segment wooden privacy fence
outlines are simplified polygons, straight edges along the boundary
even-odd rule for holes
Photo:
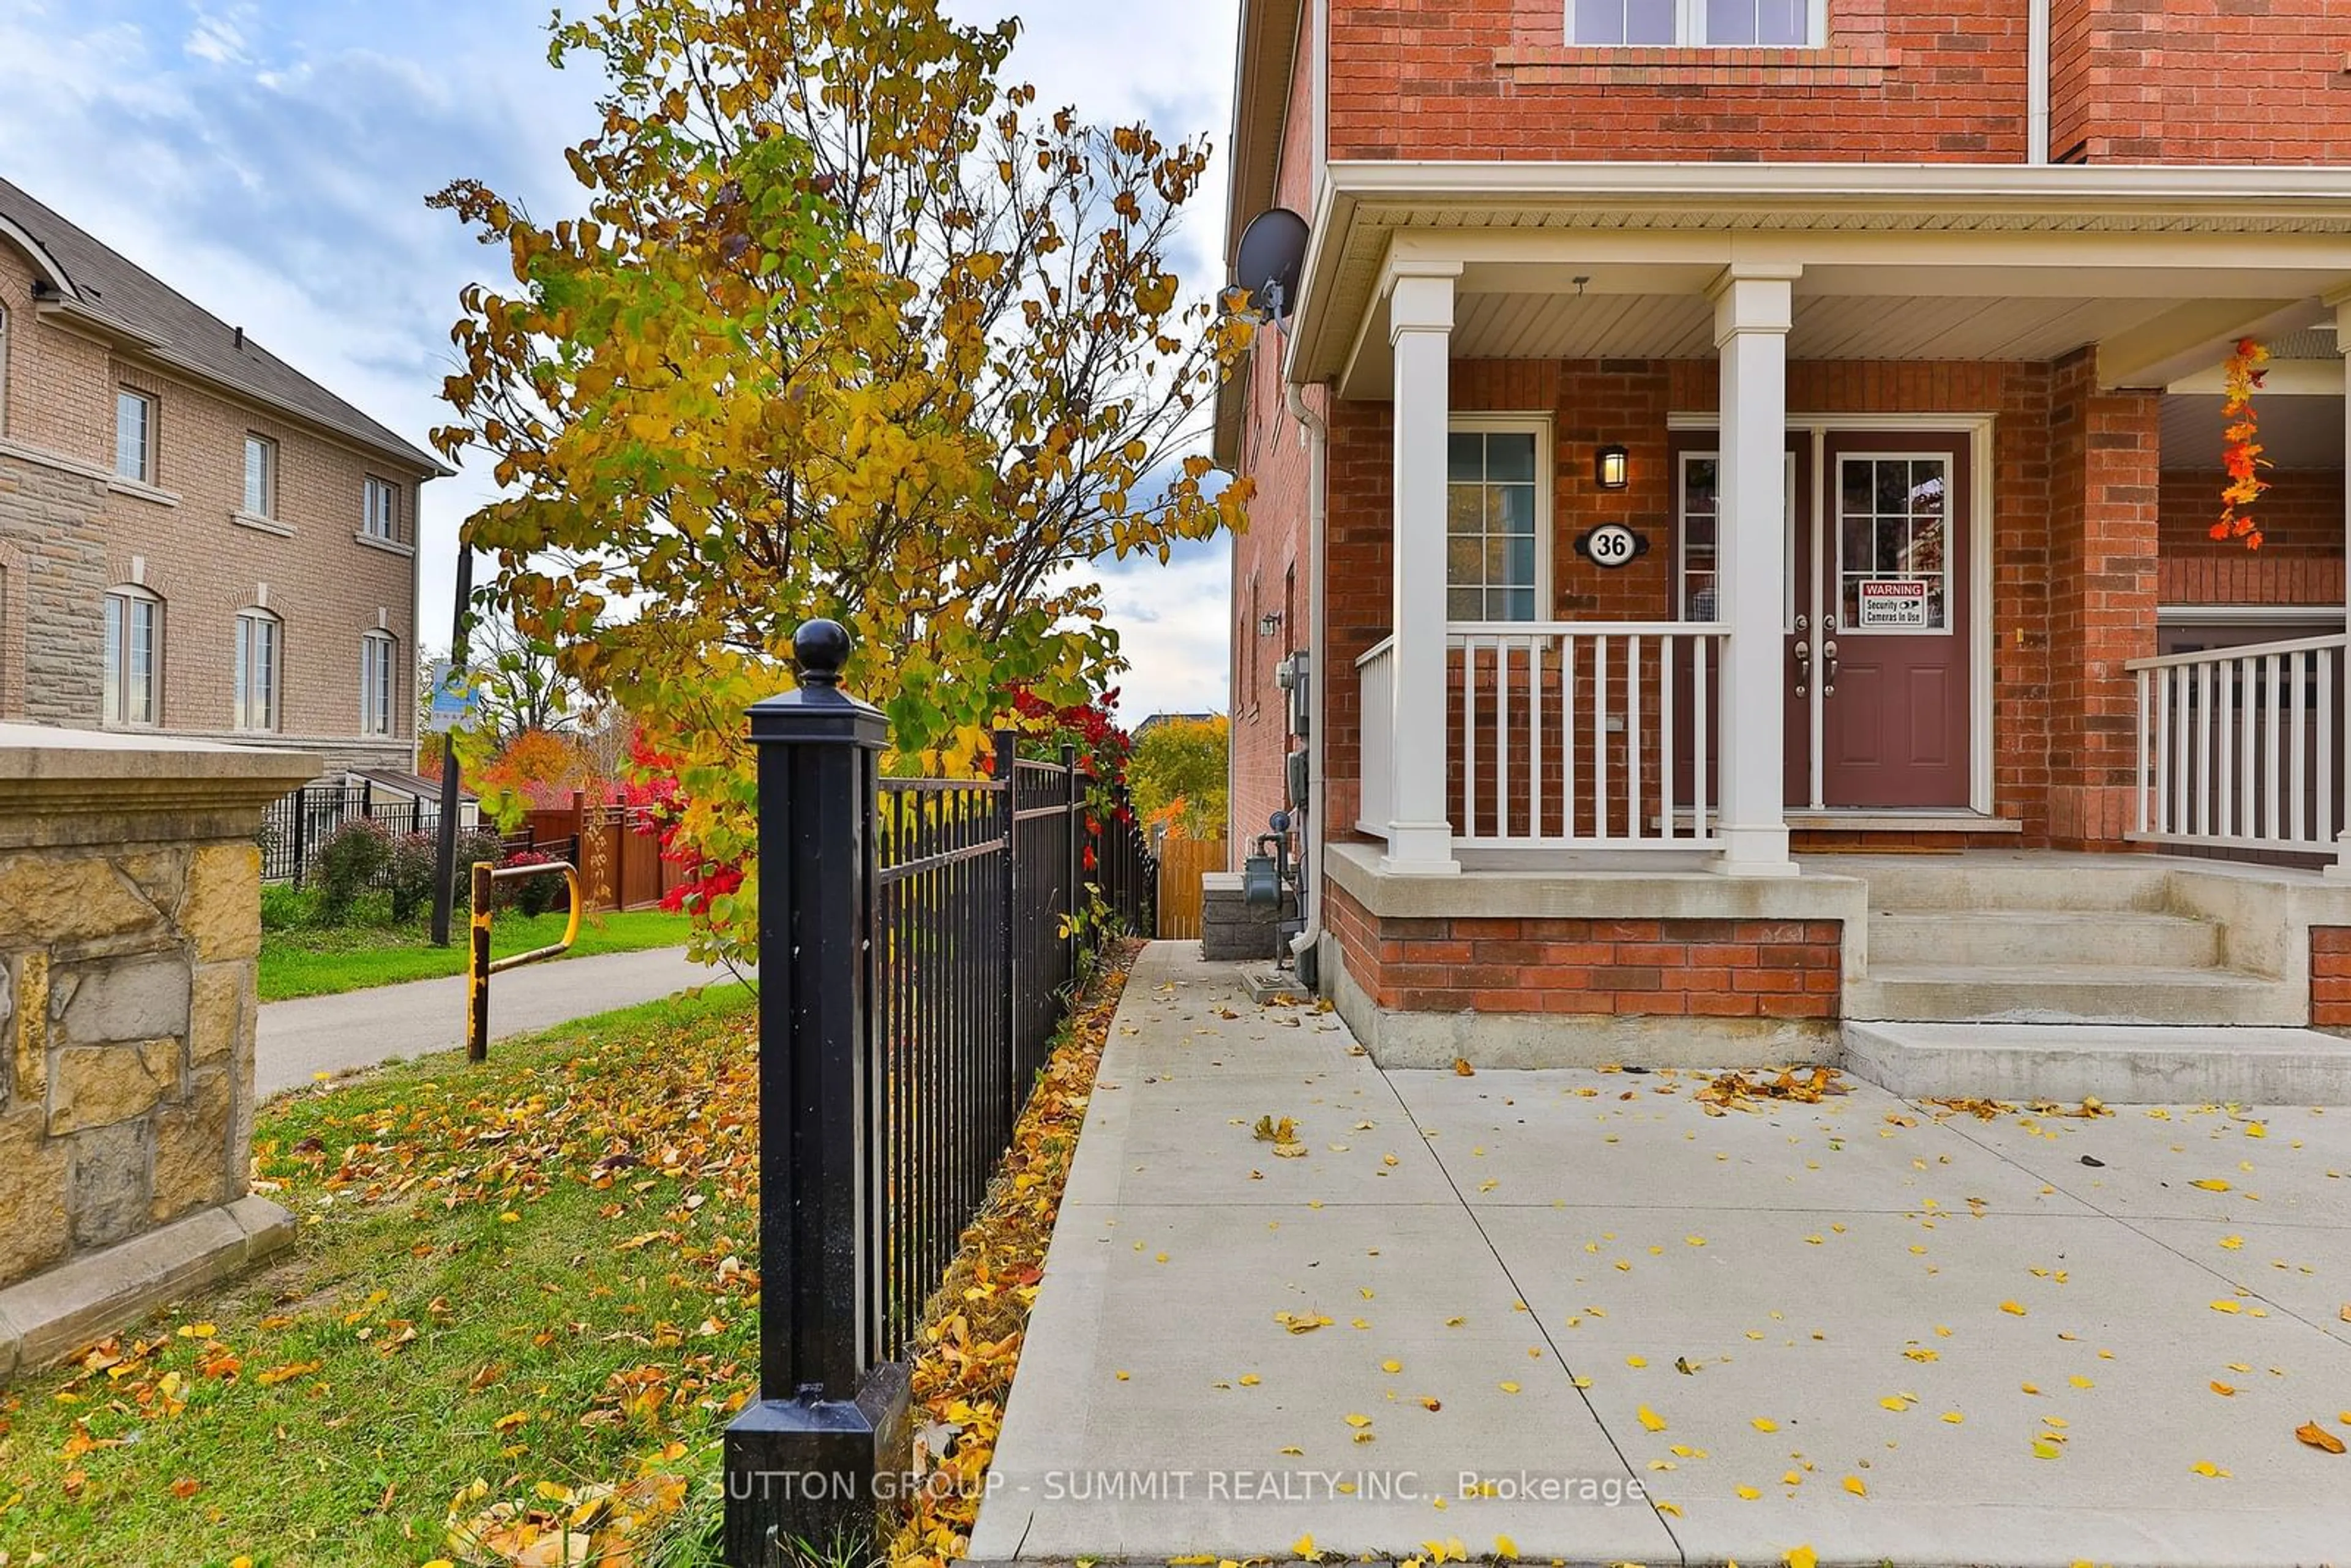
[[[1170,837],[1159,843],[1157,937],[1164,940],[1194,940],[1202,936],[1202,874],[1228,870],[1227,841],[1222,838],[1204,841]]]
[[[681,867],[661,857],[658,831],[644,808],[588,804],[582,792],[576,792],[570,806],[532,809],[528,814],[528,832],[535,843],[553,842],[577,837],[580,887],[590,911],[652,909],[684,878]]]

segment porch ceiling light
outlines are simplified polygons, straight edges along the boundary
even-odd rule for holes
[[[1598,487],[1606,490],[1621,490],[1627,486],[1629,480],[1629,455],[1626,447],[1621,444],[1608,444],[1596,449],[1594,463],[1594,478]]]

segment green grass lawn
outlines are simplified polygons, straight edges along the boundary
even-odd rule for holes
[[[328,994],[464,973],[470,938],[466,917],[461,909],[453,923],[453,945],[445,949],[431,946],[426,926],[352,925],[342,927],[299,926],[265,930],[259,966],[259,998],[264,1001]],[[645,911],[587,915],[570,956],[682,945],[687,940],[689,921],[685,915]],[[512,911],[497,914],[493,922],[493,955],[501,956],[556,943],[562,936],[567,916],[558,912],[528,918]]]
[[[341,1088],[285,1096],[260,1111],[255,1142],[259,1186],[299,1218],[298,1244],[276,1265],[157,1315],[82,1365],[20,1376],[0,1394],[0,1563],[281,1568],[506,1559],[451,1539],[452,1524],[491,1531],[578,1517],[607,1530],[624,1513],[649,1519],[630,1542],[646,1568],[704,1560],[702,1545],[674,1531],[675,1510],[689,1488],[706,1514],[719,1432],[756,1379],[755,1061],[749,998],[733,988],[608,1015],[501,1047],[492,1062],[471,1068],[453,1054],[403,1065]]]

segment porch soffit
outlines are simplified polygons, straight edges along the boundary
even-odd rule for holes
[[[2142,334],[2117,374],[2180,370],[2220,330],[2294,331],[2321,318],[2317,297],[2351,281],[2351,173],[2333,170],[2081,169],[2000,166],[1334,163],[1318,221],[1288,374],[1301,382],[1339,379],[1343,396],[1387,396],[1384,289],[1391,257],[1454,258],[1464,265],[1456,319],[1465,356],[1687,356],[1711,353],[1711,312],[1698,291],[1734,260],[1803,263],[1791,353],[1799,357],[2048,358],[2115,335]],[[2231,307],[2219,329],[2203,308],[2217,302]]]

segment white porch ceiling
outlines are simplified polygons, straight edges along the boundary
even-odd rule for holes
[[[2341,396],[2262,394],[2255,399],[2261,437],[2268,460],[2280,470],[2342,468],[2346,458],[2345,403]],[[2220,471],[2223,423],[2220,394],[2174,394],[2164,397],[2161,406],[2161,454],[2164,467],[2202,468],[2217,475]],[[2340,373],[2339,362],[2327,367]]]
[[[1954,360],[2048,360],[2156,319],[2171,307],[2168,300],[1919,297],[1818,294],[1798,296],[1788,352],[1794,359]],[[1698,294],[1467,294],[1457,308],[1454,343],[1459,358],[1707,358],[1714,353],[1712,305]],[[1365,343],[1364,380],[1373,380],[1385,361],[1375,337]]]
[[[1707,288],[1731,266],[1796,267],[1794,357],[2050,359],[2095,342],[2103,385],[2162,387],[2210,369],[2239,335],[2278,339],[2322,322],[2351,287],[2351,171],[1936,165],[1387,162],[1332,163],[1317,212],[1298,318],[1285,344],[1285,373],[1298,382],[1332,381],[1345,397],[1390,396],[1386,290],[1398,270],[1454,269],[1458,352],[1474,357],[1706,357],[1713,352]]]

